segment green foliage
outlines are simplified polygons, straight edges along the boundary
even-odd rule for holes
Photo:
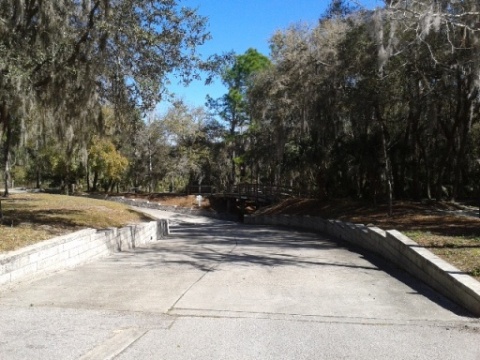
[[[12,170],[12,174],[11,174],[13,181],[14,179],[15,184],[20,185],[25,184],[27,179],[27,174],[26,170],[24,166],[14,166]]]
[[[205,30],[206,20],[190,8],[179,6],[176,1],[155,2],[144,0],[93,1],[43,1],[37,0],[27,1],[8,0],[0,2],[0,147],[2,151],[2,162],[8,176],[13,148],[33,141],[35,150],[40,150],[53,140],[55,150],[66,154],[63,160],[52,159],[51,171],[70,177],[75,167],[86,163],[85,150],[89,145],[93,133],[112,136],[115,142],[126,144],[122,136],[132,139],[138,135],[139,112],[153,108],[164,93],[168,74],[175,72],[186,82],[196,74],[197,68],[210,68],[196,53],[197,46],[203,44],[210,36]],[[32,166],[37,175],[47,169],[47,162]],[[29,161],[41,160],[44,156],[30,156]],[[21,129],[21,136],[16,136],[16,129]]]
[[[394,196],[398,198],[443,197],[447,187],[449,197],[470,196],[479,174],[477,142],[480,104],[478,75],[480,71],[479,23],[480,13],[474,2],[455,3],[448,6],[426,2],[391,2],[373,12],[351,7],[343,1],[335,0],[316,26],[295,25],[274,34],[271,39],[272,65],[257,73],[248,85],[247,113],[253,118],[249,131],[252,147],[248,152],[251,161],[255,162],[259,171],[257,178],[280,185],[298,186],[312,193],[334,196],[357,196],[374,200]]]
[[[249,48],[244,54],[235,56],[233,65],[226,69],[225,73],[223,76],[223,80],[230,90],[234,89],[244,93],[245,88],[248,86],[249,82],[255,74],[269,67],[271,63],[269,59],[255,49]]]
[[[446,188],[450,197],[470,196],[478,189],[480,142],[480,65],[479,10],[475,1],[447,2],[389,2],[375,11],[369,11],[335,0],[315,26],[295,25],[276,32],[271,39],[271,59],[250,48],[243,54],[216,58],[210,63],[201,62],[195,49],[210,37],[205,30],[206,21],[193,10],[181,7],[174,1],[121,0],[117,1],[29,1],[7,0],[0,2],[0,154],[6,181],[10,176],[61,185],[85,181],[110,188],[115,184],[149,190],[173,188],[196,182],[214,183],[221,188],[245,179],[290,187],[324,196],[355,196],[376,200],[391,196],[416,198],[445,196]],[[164,116],[146,116],[162,95],[169,95],[164,86],[169,73],[175,72],[186,81],[194,75],[197,67],[211,71],[220,67],[219,75],[229,91],[218,99],[208,99],[209,107],[217,122],[202,109],[192,108],[177,100]],[[26,175],[19,173],[14,163],[25,167]]]
[[[128,159],[118,152],[111,140],[95,137],[88,152],[90,170],[97,173],[105,185],[114,183],[120,181],[124,175],[128,166]]]
[[[228,93],[216,100],[209,98],[208,105],[213,112],[221,118],[224,122],[228,124],[228,134],[225,135],[226,145],[225,149],[228,153],[230,164],[230,172],[228,183],[231,185],[237,183],[237,163],[235,159],[247,151],[247,144],[239,138],[239,133],[246,132],[245,127],[249,125],[252,121],[249,100],[247,93],[255,77],[260,73],[271,66],[270,60],[255,49],[250,48],[244,54],[235,56],[232,62],[226,66],[221,75],[223,83],[228,87]]]

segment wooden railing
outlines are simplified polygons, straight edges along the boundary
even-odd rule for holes
[[[238,184],[219,191],[215,187],[208,185],[189,186],[188,190],[190,194],[204,194],[219,195],[231,197],[245,197],[251,199],[266,199],[270,200],[294,196],[305,196],[305,194],[288,187],[258,184],[242,183],[243,184]]]

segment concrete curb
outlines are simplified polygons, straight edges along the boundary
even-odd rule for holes
[[[408,237],[396,230],[385,231],[376,227],[368,227],[361,224],[355,224],[334,220],[327,220],[319,217],[278,215],[260,215],[256,216],[245,216],[245,224],[260,225],[276,225],[287,226],[324,233],[360,247],[377,254],[392,262],[397,266],[405,270],[451,300],[462,306],[476,316],[480,316],[480,283],[474,279],[419,245]]]
[[[141,246],[160,239],[168,235],[168,220],[161,220],[118,228],[111,228],[103,230],[87,229],[48,240],[14,251],[0,254],[0,285],[7,285],[18,281],[27,280],[53,272],[77,266],[114,253]]]

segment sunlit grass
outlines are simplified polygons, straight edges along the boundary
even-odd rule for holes
[[[134,223],[150,220],[147,216],[130,209],[122,204],[89,198],[46,194],[29,194],[17,194],[1,200],[3,216],[0,220],[0,252],[9,251],[60,235],[86,228],[93,228],[98,229],[112,227],[119,227]]]
[[[480,281],[480,239],[475,236],[445,236],[433,234],[431,232],[413,231],[412,232],[406,231],[405,234],[418,243],[445,260]]]

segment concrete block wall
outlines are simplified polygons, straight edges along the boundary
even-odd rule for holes
[[[103,230],[87,229],[41,242],[15,251],[0,254],[0,285],[3,285],[32,278],[56,271],[76,266],[113,253],[145,245],[168,235],[168,220],[159,220],[146,223],[131,225],[121,228],[111,228]]]
[[[480,316],[480,283],[474,279],[419,245],[411,239],[396,230],[385,231],[376,227],[370,227],[360,224],[355,224],[334,220],[328,220],[318,217],[282,215],[259,215],[257,216],[245,216],[244,223],[255,225],[279,225],[319,232],[332,236],[379,255],[405,270],[451,300],[462,306],[476,316]]]

